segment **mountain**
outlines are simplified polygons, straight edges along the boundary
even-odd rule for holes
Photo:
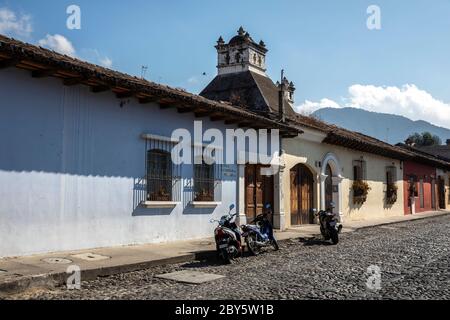
[[[440,137],[443,143],[450,138],[450,129],[436,126],[424,121],[414,121],[402,116],[382,113],[372,112],[361,109],[351,108],[344,108],[340,109],[334,108],[324,108],[315,111],[312,115],[326,122],[337,125],[350,130],[360,132],[391,144],[395,144],[399,142],[403,142],[410,134],[417,132],[421,133],[427,131]]]

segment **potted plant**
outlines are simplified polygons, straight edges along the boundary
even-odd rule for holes
[[[397,200],[397,195],[398,187],[397,185],[393,183],[388,183],[390,184],[387,184],[386,196],[386,200],[387,204],[391,205],[395,203]]]
[[[214,197],[214,196],[211,190],[203,189],[201,191],[196,194],[194,201],[213,201]]]
[[[352,185],[353,194],[353,198],[354,204],[363,204],[367,199],[367,197],[368,193],[371,189],[367,182],[359,180],[355,180]]]

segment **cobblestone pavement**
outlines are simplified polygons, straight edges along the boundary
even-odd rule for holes
[[[282,243],[280,252],[269,251],[257,257],[245,257],[228,266],[219,265],[212,262],[195,262],[175,265],[156,267],[141,271],[107,277],[88,282],[83,282],[81,290],[70,291],[64,288],[32,291],[15,296],[19,299],[188,299],[431,299],[450,299],[450,215],[435,218],[361,230],[356,232],[342,235],[340,244],[336,246],[328,245],[319,239],[303,241],[291,240]],[[227,276],[217,281],[199,285],[192,285],[154,278],[155,275],[179,270],[195,270]],[[366,285],[369,275],[366,269],[373,264],[381,269],[381,290],[369,290]]]

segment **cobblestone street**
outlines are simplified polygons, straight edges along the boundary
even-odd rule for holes
[[[81,290],[68,290],[64,288],[50,290],[34,290],[13,297],[20,299],[193,299],[450,299],[450,215],[445,216],[367,229],[342,235],[340,244],[336,246],[328,245],[319,239],[306,241],[290,240],[281,243],[281,250],[277,252],[268,252],[256,257],[245,257],[228,266],[219,265],[212,262],[197,262],[151,268],[146,270],[102,278],[88,282],[82,282]],[[154,275],[171,272],[180,270],[195,270],[227,276],[226,278],[200,285],[190,285],[155,278]],[[367,268],[373,264],[381,269],[381,289],[374,291],[367,288],[366,284],[368,277]]]

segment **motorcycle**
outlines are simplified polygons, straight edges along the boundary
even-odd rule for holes
[[[253,255],[257,255],[261,252],[262,248],[272,246],[275,251],[279,250],[278,242],[274,236],[273,229],[271,222],[269,221],[269,217],[272,213],[270,204],[265,205],[266,212],[258,216],[252,221],[248,224],[241,226],[243,233],[242,235],[245,239],[246,245],[249,251]]]
[[[211,223],[217,222],[218,224],[214,231],[215,237],[217,255],[225,264],[230,264],[232,260],[242,255],[243,250],[241,243],[241,232],[238,226],[235,221],[235,217],[236,217],[238,213],[232,214],[231,213],[235,206],[231,204],[230,209],[228,214],[221,217],[220,220],[210,220]]]
[[[322,210],[315,214],[319,217],[320,229],[322,235],[326,241],[331,240],[334,245],[338,244],[339,240],[339,234],[342,230],[342,224],[339,223],[336,214],[332,212],[334,207],[332,203],[327,210]]]

